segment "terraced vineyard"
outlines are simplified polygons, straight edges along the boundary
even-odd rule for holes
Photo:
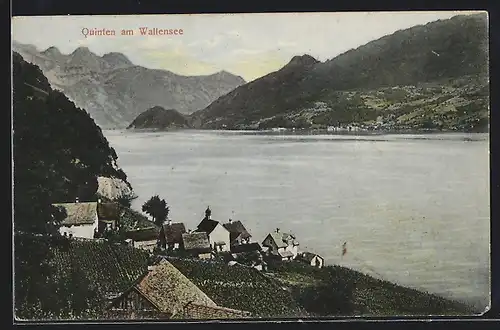
[[[183,259],[175,259],[171,258],[170,262],[192,281],[212,299],[218,304],[225,307],[251,312],[254,317],[294,317],[307,316],[307,314],[295,301],[291,294],[274,280],[267,278],[255,269],[238,265],[230,266],[224,263],[217,261],[207,261]]]
[[[354,270],[338,266],[326,266],[320,270],[298,262],[289,262],[272,268],[274,278],[287,287],[291,288],[294,297],[309,313],[319,316],[336,315],[345,316],[349,315],[364,316],[418,315],[463,315],[472,314],[472,310],[467,306],[461,303],[443,298],[432,294],[401,286],[363,274]]]
[[[106,300],[106,295],[120,293],[127,289],[142,274],[147,270],[148,254],[144,251],[127,246],[114,244],[104,241],[79,240],[75,239],[71,240],[62,239],[49,242],[51,252],[47,262],[50,269],[50,278],[37,289],[40,302],[40,306],[57,307],[57,315],[52,316],[56,318],[87,317],[94,314],[98,317]],[[16,274],[16,281],[30,280],[31,274]],[[29,237],[35,241],[29,243],[33,245],[47,243],[42,241],[49,239]],[[41,266],[32,263],[31,268],[36,272]],[[30,260],[23,260],[22,262],[30,263]],[[21,240],[27,238],[15,238]]]
[[[128,288],[135,279],[147,270],[147,261],[148,255],[143,251],[130,247],[121,245],[111,244],[107,242],[86,241],[72,240],[67,247],[60,246],[54,249],[54,263],[56,274],[63,276],[68,276],[71,272],[76,270],[75,266],[82,271],[80,275],[91,283],[95,283],[99,288],[105,292],[120,292]]]

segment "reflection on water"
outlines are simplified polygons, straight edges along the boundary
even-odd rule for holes
[[[243,221],[258,242],[268,233],[277,227],[296,233],[303,249],[316,252],[324,256],[327,263],[338,263],[391,281],[477,304],[481,312],[488,303],[489,287],[489,171],[488,136],[484,134],[343,135],[321,134],[312,135],[217,131],[136,132],[104,131],[119,157],[119,161],[139,197],[133,204],[136,209],[153,194],[159,194],[169,202],[173,221],[181,221],[191,228],[196,227],[207,205],[211,206],[215,220],[227,221],[229,217]],[[341,259],[341,244],[347,242],[348,253]]]

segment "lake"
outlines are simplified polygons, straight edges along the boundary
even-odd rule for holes
[[[317,135],[258,134],[247,132],[194,131],[156,132],[103,131],[118,155],[118,160],[139,198],[133,202],[133,207],[139,211],[143,202],[155,194],[166,199],[170,207],[170,216],[174,222],[184,222],[188,228],[195,229],[208,205],[212,210],[212,218],[224,222],[230,218],[242,221],[257,242],[261,242],[267,234],[277,228],[295,233],[303,249],[323,255],[327,264],[340,264],[386,280],[473,304],[481,313],[489,303],[490,277],[490,245],[489,143],[487,134]],[[342,245],[346,241],[347,253],[342,257]]]

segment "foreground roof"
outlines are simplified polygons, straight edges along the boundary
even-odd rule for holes
[[[134,287],[138,291],[162,312],[174,315],[183,312],[184,307],[191,303],[203,306],[216,307],[218,306],[200,289],[167,260],[163,259],[148,272]]]

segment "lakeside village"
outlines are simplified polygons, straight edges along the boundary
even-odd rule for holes
[[[125,231],[125,244],[154,253],[182,257],[205,259],[219,258],[227,262],[238,262],[255,268],[259,270],[265,270],[266,260],[281,261],[299,260],[316,267],[321,268],[324,264],[324,258],[317,254],[306,251],[300,251],[298,241],[295,235],[282,231],[278,228],[273,232],[268,234],[261,243],[255,241],[250,233],[241,221],[234,221],[230,219],[225,223],[212,219],[211,210],[208,206],[205,212],[205,216],[194,230],[188,229],[183,222],[173,222],[168,218],[162,226],[157,226],[154,222],[142,223],[141,228]],[[120,221],[120,204],[112,202],[81,202],[77,200],[73,203],[54,204],[63,207],[66,211],[66,216],[61,223],[60,232],[64,237],[80,239],[105,240],[106,232],[119,230]]]
[[[322,268],[325,260],[317,254],[300,250],[298,240],[294,234],[283,232],[278,228],[273,232],[268,234],[261,243],[255,241],[248,230],[241,221],[229,220],[223,223],[212,218],[211,210],[208,206],[203,217],[195,230],[188,229],[183,222],[174,222],[166,216],[163,225],[158,226],[158,221],[141,220],[140,228],[125,231],[124,241],[113,241],[119,245],[125,245],[146,251],[155,262],[148,267],[148,271],[135,280],[131,288],[123,292],[116,292],[107,297],[109,318],[131,319],[142,318],[166,319],[177,318],[206,319],[220,319],[250,317],[250,312],[224,307],[225,303],[217,304],[198,286],[179,271],[175,266],[175,260],[208,263],[213,262],[230,266],[228,271],[241,272],[240,267],[246,268],[257,276],[263,277],[263,283],[268,283],[267,266],[290,262],[294,260],[312,268]],[[106,233],[117,232],[125,210],[132,210],[114,202],[100,200],[96,202],[81,202],[53,204],[66,210],[66,216],[61,223],[59,230],[62,236],[70,240],[101,242],[112,241]]]

